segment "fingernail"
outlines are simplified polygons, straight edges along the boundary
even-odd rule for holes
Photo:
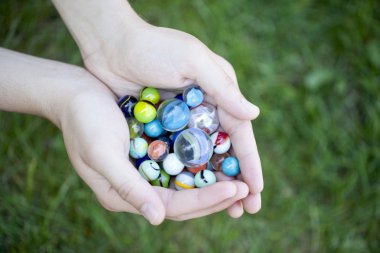
[[[260,109],[258,107],[251,103],[247,100],[244,97],[243,99],[242,97],[241,102],[248,112],[252,113],[253,115],[254,113],[254,118],[256,118],[260,113]]]
[[[156,225],[157,223],[158,213],[152,205],[148,203],[145,203],[140,210],[143,215],[152,225]]]

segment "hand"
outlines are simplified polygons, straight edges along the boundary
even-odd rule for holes
[[[140,19],[125,1],[121,4],[118,0],[94,3],[90,7],[83,1],[73,3],[69,1],[53,1],[70,29],[80,48],[86,67],[96,76],[110,87],[113,92],[120,96],[127,94],[136,96],[143,86],[151,86],[159,88],[177,90],[182,89],[188,85],[195,83],[199,84],[212,99],[219,108],[221,125],[231,136],[236,154],[240,161],[243,178],[250,188],[250,194],[244,201],[244,208],[251,213],[257,212],[260,208],[260,193],[263,188],[263,182],[260,162],[250,121],[258,116],[259,112],[258,108],[247,101],[239,90],[234,70],[228,62],[214,53],[193,36],[176,30],[151,26]],[[235,203],[229,210],[230,216],[237,217],[242,214],[241,203]],[[86,12],[81,11],[86,8]]]
[[[65,64],[21,54],[0,48],[0,109],[35,114],[45,117],[54,123],[62,130],[66,147],[71,161],[80,177],[90,186],[103,206],[110,210],[131,212],[143,214],[153,224],[160,224],[165,217],[170,219],[179,220],[194,218],[222,210],[233,203],[247,196],[248,188],[246,184],[238,181],[217,183],[210,187],[177,192],[177,191],[153,187],[142,178],[128,159],[129,149],[129,136],[127,123],[116,103],[113,93],[97,79],[81,68]]]
[[[133,41],[128,40],[124,36],[116,37],[114,41],[110,41],[103,47],[104,51],[94,52],[85,58],[85,64],[97,77],[107,83],[110,88],[120,96],[126,94],[135,94],[145,86],[151,86],[168,89],[182,89],[191,83],[197,83],[210,95],[219,109],[219,114],[222,127],[230,134],[236,154],[241,164],[243,179],[250,187],[251,194],[244,202],[245,209],[252,214],[260,210],[260,193],[263,187],[263,183],[259,156],[249,119],[257,116],[258,110],[252,106],[245,106],[245,101],[238,88],[235,75],[231,65],[222,58],[214,54],[198,41],[184,33],[169,29],[152,27],[148,26],[145,30],[141,30],[133,36]],[[229,209],[230,216],[239,217],[242,213],[241,203],[237,203]],[[123,49],[124,55],[118,50],[108,50],[104,48],[121,48],[121,44],[126,46]]]

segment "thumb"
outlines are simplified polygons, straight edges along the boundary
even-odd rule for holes
[[[241,93],[238,87],[235,83],[221,67],[206,53],[204,53],[204,57],[195,62],[195,76],[193,77],[206,93],[216,101],[217,105],[237,118],[244,120],[254,120],[259,114],[259,108],[248,101]]]
[[[158,225],[165,219],[165,209],[161,199],[152,186],[145,180],[141,176],[131,162],[125,157],[123,155],[107,154],[102,157],[103,162],[101,170],[99,172],[105,176],[112,186],[120,196],[123,199],[135,208],[153,225]]]

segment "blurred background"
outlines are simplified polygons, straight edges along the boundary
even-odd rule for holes
[[[184,222],[166,221],[158,227],[152,227],[140,216],[104,211],[90,190],[75,173],[68,159],[59,130],[47,121],[33,116],[0,112],[0,252],[246,252],[379,252],[380,246],[380,42],[380,1],[297,0],[293,1],[218,0],[136,0],[131,2],[136,11],[152,24],[179,29],[195,35],[213,50],[231,62],[235,68],[241,88],[246,96],[261,108],[261,115],[253,124],[262,160],[265,188],[262,194],[262,210],[256,215],[245,215],[239,220],[230,219],[224,212],[207,217]],[[52,4],[44,0],[25,1],[1,0],[0,5],[0,46],[21,52],[75,64],[82,65],[79,51]]]

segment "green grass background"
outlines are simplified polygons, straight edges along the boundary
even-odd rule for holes
[[[378,1],[298,0],[293,1],[227,0],[149,0],[136,0],[131,2],[138,13],[151,23],[183,30],[196,36],[212,49],[226,58],[235,66],[241,88],[246,96],[261,108],[261,116],[253,124],[262,160],[265,182],[265,188],[262,194],[262,210],[256,215],[244,215],[241,219],[233,220],[223,213],[184,222],[166,221],[158,227],[152,227],[139,216],[123,213],[111,213],[102,209],[89,189],[77,176],[68,160],[60,132],[49,122],[32,116],[0,112],[0,252],[291,252],[377,252],[380,248],[380,115],[380,6]],[[1,0],[0,5],[0,46],[35,55],[81,65],[79,51],[51,3],[43,0],[25,1]]]

